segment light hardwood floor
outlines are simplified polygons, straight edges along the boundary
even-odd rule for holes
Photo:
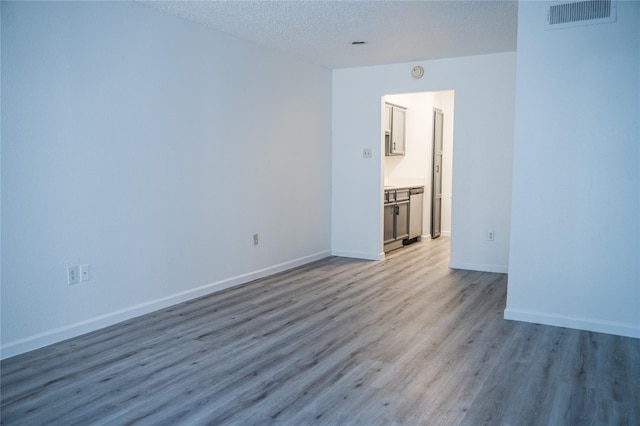
[[[1,362],[1,417],[3,425],[179,424],[280,425],[585,425],[640,424],[640,340],[503,320],[507,275],[448,269],[449,239],[441,238],[412,245],[389,254],[386,261],[373,262],[333,257],[182,304]]]

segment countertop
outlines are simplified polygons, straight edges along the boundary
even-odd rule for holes
[[[386,191],[402,189],[413,188],[419,188],[425,186],[425,180],[421,178],[396,178],[392,179],[385,180],[383,189]]]
[[[411,185],[403,184],[401,185],[386,185],[383,187],[384,191],[390,191],[402,189],[423,188],[424,188],[425,184],[421,184]]]

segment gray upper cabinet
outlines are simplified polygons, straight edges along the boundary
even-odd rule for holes
[[[385,133],[385,135],[390,135],[391,131],[392,110],[392,106],[389,104],[385,103],[384,110],[383,122],[383,126]]]
[[[392,127],[391,138],[392,142],[391,147],[391,154],[400,155],[404,155],[405,151],[405,120],[406,112],[405,108],[398,107],[394,106],[392,113]]]
[[[385,106],[384,123],[383,127],[385,128],[385,155],[405,155],[405,126],[406,108],[392,104],[386,103]]]

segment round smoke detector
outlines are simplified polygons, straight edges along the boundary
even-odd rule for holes
[[[414,66],[411,71],[411,73],[412,77],[417,79],[421,78],[424,74],[424,70],[423,67],[419,66]]]

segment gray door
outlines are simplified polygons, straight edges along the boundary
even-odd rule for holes
[[[439,237],[441,233],[441,217],[442,195],[442,173],[443,151],[443,113],[441,110],[434,108],[433,143],[433,167],[432,192],[431,237],[435,238]]]

